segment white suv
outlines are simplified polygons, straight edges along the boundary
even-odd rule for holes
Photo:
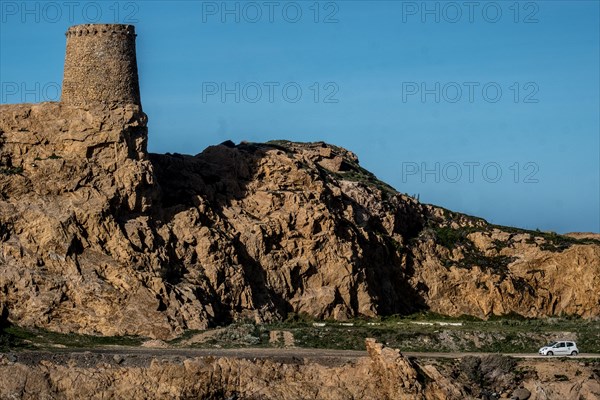
[[[572,341],[556,341],[558,342],[553,342],[539,349],[539,354],[547,356],[558,355],[569,355],[576,356],[579,352],[576,343]]]

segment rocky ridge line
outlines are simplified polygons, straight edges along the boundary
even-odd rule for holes
[[[422,203],[389,187],[359,165],[357,156],[344,149],[323,143],[222,143],[194,156],[174,154],[147,154],[147,118],[137,106],[104,107],[72,107],[56,103],[0,105],[0,309],[3,319],[24,326],[37,326],[57,331],[107,335],[138,335],[163,339],[174,338],[187,329],[200,329],[249,318],[259,322],[281,319],[293,313],[340,320],[428,310],[449,315],[489,316],[514,313],[529,317],[576,315],[587,318],[600,316],[600,244],[594,238],[576,238],[490,225],[486,221]]]

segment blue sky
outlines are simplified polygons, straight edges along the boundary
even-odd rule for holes
[[[266,141],[276,139],[331,142],[356,152],[363,166],[400,191],[420,196],[421,201],[482,217],[493,223],[561,232],[578,231],[600,232],[600,182],[599,1],[476,2],[471,10],[464,2],[350,1],[243,1],[121,1],[31,2],[1,0],[0,59],[1,103],[12,103],[57,100],[62,74],[67,26],[82,23],[135,23],[138,35],[138,59],[143,107],[149,118],[149,147],[152,152],[200,153],[205,147],[227,140]]]

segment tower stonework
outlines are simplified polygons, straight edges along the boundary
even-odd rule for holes
[[[70,27],[66,33],[67,41],[61,101],[64,105],[81,106],[99,104],[104,104],[110,106],[128,104],[135,104],[141,106],[136,54],[135,40],[136,36],[134,26],[119,24],[85,24]]]

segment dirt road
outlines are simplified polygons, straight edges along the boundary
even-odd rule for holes
[[[35,364],[42,360],[50,360],[60,363],[66,363],[73,360],[82,365],[93,365],[98,362],[112,362],[116,360],[127,365],[145,365],[156,359],[160,360],[181,361],[185,359],[197,357],[226,357],[250,359],[269,359],[280,362],[302,364],[305,360],[330,365],[338,365],[367,355],[367,351],[296,348],[238,348],[234,349],[180,348],[148,348],[115,346],[111,347],[82,349],[57,349],[50,351],[26,351],[10,353],[10,357],[26,364]],[[467,356],[482,356],[497,353],[473,353],[457,352],[447,353],[433,352],[429,353],[421,352],[402,352],[406,356],[424,359],[431,358],[461,358]],[[525,359],[531,358],[554,359],[559,356],[548,357],[532,353],[527,354],[507,353],[502,355]],[[568,359],[600,358],[600,354],[584,353]]]

